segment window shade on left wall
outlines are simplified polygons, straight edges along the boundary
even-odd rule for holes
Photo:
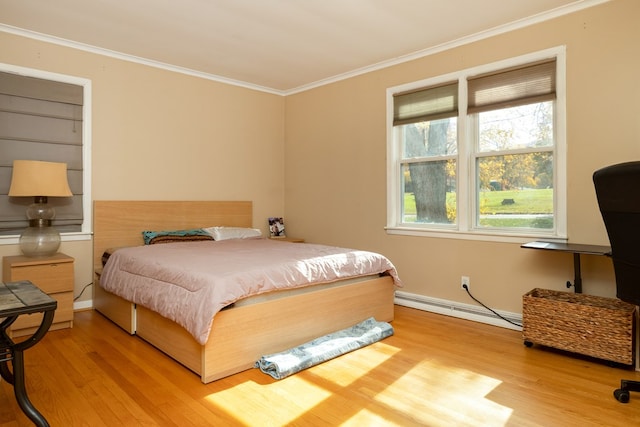
[[[83,87],[71,84],[0,72],[0,235],[19,235],[28,225],[25,212],[27,206],[33,202],[33,198],[9,198],[7,194],[10,188],[13,160],[36,160],[67,163],[69,185],[73,194],[70,198],[49,198],[49,202],[56,208],[56,217],[52,224],[61,232],[80,231],[83,219]]]

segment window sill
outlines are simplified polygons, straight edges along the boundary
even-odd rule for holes
[[[402,227],[385,227],[387,234],[393,235],[416,236],[421,237],[484,241],[494,242],[513,243],[521,244],[533,240],[542,240],[559,243],[566,243],[569,238],[540,233],[538,234],[527,233],[527,234],[508,233],[501,234],[485,232],[467,232],[447,230],[437,231],[439,230],[427,230],[418,228]]]

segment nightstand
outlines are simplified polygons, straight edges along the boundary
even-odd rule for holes
[[[57,301],[57,308],[50,330],[72,328],[73,322],[74,263],[74,259],[62,253],[58,253],[51,256],[43,257],[7,256],[3,257],[3,270],[2,281],[6,283],[26,280],[30,281]],[[32,334],[42,322],[42,314],[38,313],[27,316],[21,316],[12,324],[10,329],[14,337]]]
[[[289,237],[270,237],[271,240],[282,241],[296,243],[304,243],[305,240],[301,238]]]

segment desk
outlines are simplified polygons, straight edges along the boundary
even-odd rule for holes
[[[582,293],[582,285],[580,255],[585,254],[605,256],[611,256],[611,248],[608,246],[590,245],[580,244],[561,243],[537,241],[526,243],[521,245],[522,248],[556,251],[571,253],[573,254],[574,264],[574,281],[573,285],[575,293]],[[568,280],[567,284],[567,288],[572,286]]]
[[[37,343],[44,337],[52,323],[57,304],[56,300],[52,298],[28,281],[0,283],[0,318],[5,318],[0,324],[0,376],[13,386],[16,399],[21,409],[34,424],[41,427],[49,425],[45,418],[38,412],[28,398],[24,380],[24,359],[23,352]],[[22,314],[43,313],[42,321],[32,336],[18,343],[14,343],[7,333],[7,328]],[[8,362],[12,362],[13,373],[9,368]]]

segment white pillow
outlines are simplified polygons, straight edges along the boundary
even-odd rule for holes
[[[252,228],[232,227],[210,227],[208,228],[202,228],[205,232],[213,236],[214,240],[218,241],[222,240],[235,239],[240,239],[255,238],[262,237],[262,233],[261,230]]]

